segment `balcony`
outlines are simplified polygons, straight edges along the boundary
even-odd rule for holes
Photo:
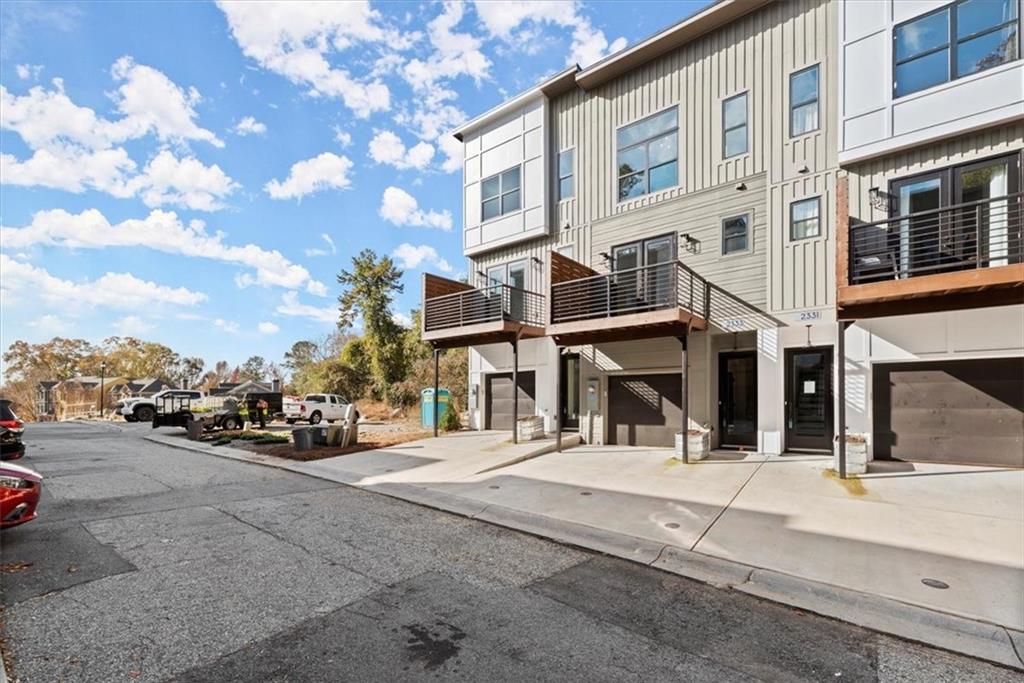
[[[848,235],[847,283],[840,277],[838,300],[841,318],[857,318],[1021,303],[1024,292],[1024,243],[1022,237],[1024,194],[1019,193],[895,217],[868,224],[850,225]]]
[[[683,336],[690,330],[706,328],[710,285],[699,275],[679,261],[674,261],[602,274],[556,253],[551,253],[551,310],[547,332],[561,346],[669,336]]]
[[[465,283],[425,274],[423,288],[422,339],[440,348],[504,342],[517,338],[544,337],[544,297],[537,293],[502,284],[479,288]]]

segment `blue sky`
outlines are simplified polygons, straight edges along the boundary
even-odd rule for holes
[[[350,3],[3,3],[0,41],[0,276],[3,349],[18,338],[38,342],[56,335],[97,340],[122,333],[164,343],[183,354],[238,363],[254,353],[276,362],[297,339],[318,339],[332,330],[337,295],[336,273],[363,247],[391,255],[405,268],[405,289],[393,312],[402,321],[418,303],[421,271],[462,275],[459,148],[449,134],[454,127],[572,62],[588,63],[690,15],[709,0],[667,2]]]

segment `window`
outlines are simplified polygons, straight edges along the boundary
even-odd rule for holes
[[[897,26],[894,32],[894,94],[899,97],[1015,60],[1020,57],[1018,3],[1014,0],[962,0],[954,4]]]
[[[557,250],[558,253],[570,259],[574,259],[574,244],[570,244],[559,247]]]
[[[618,199],[622,201],[667,188],[678,184],[677,162],[678,152],[678,114],[676,106],[665,111],[619,129],[617,135]]]
[[[723,101],[723,156],[727,158],[746,153],[748,149],[747,118],[747,94],[743,93],[727,99]]]
[[[521,206],[520,195],[520,167],[518,166],[487,178],[482,183],[481,194],[482,220],[485,221],[519,210]]]
[[[749,216],[745,213],[744,215],[728,218],[722,221],[722,254],[725,255],[748,251],[749,239]]]
[[[559,200],[570,198],[574,196],[574,149],[569,149],[559,153],[558,158],[558,175],[559,185],[558,196]]]
[[[791,203],[790,228],[790,240],[795,240],[820,236],[820,196]]]
[[[816,65],[791,74],[790,79],[791,137],[795,137],[819,129],[819,67]]]

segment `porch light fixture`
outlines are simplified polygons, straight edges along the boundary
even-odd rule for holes
[[[871,205],[876,209],[889,213],[893,204],[894,196],[876,186],[869,189],[868,194]]]
[[[742,182],[741,182],[734,187],[738,191],[744,191],[748,188],[747,187],[746,183]]]
[[[697,253],[700,245],[700,240],[699,240],[688,233],[682,233],[681,236],[685,241],[684,249],[690,253]]]
[[[599,252],[599,256],[605,261],[611,264],[612,260],[612,259],[610,255],[606,252]]]
[[[531,258],[533,262],[537,264],[538,265],[543,265],[543,260],[538,257],[534,256],[531,257]]]

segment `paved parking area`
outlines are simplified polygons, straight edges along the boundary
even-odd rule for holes
[[[13,679],[23,681],[276,681],[456,679],[461,680],[763,680],[1018,681],[1014,672],[643,567],[357,489],[293,473],[160,446],[141,439],[149,427],[70,424],[30,425],[25,463],[46,476],[40,519],[3,534],[2,563],[27,567],[3,574],[4,642],[13,659]]]

